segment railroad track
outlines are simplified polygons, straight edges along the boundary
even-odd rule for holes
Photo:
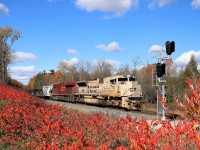
[[[99,106],[90,105],[86,104],[76,103],[72,103],[64,101],[56,101],[43,99],[41,100],[48,102],[46,103],[55,104],[65,105],[65,106],[70,108],[71,109],[76,109],[76,110],[88,113],[102,113],[115,115],[121,117],[127,117],[125,116],[129,114],[133,117],[150,119],[155,118],[157,118],[157,110],[153,109],[149,110],[149,109],[142,108],[141,110],[127,110],[120,108],[107,107]],[[172,120],[174,120],[178,118],[180,119],[178,114],[172,113],[168,113],[170,114],[166,114],[166,118]]]
[[[156,112],[147,111],[143,110],[139,111],[130,111],[122,109],[115,108],[109,107],[105,107],[90,105],[78,103],[71,103],[63,101],[55,101],[49,100],[45,100],[43,101],[49,104],[56,104],[63,105],[68,108],[77,110],[81,112],[90,114],[93,113],[100,113],[107,114],[113,117],[127,117],[125,116],[129,115],[133,118],[137,117],[139,119],[145,118],[146,120],[150,120],[157,117],[157,116]]]

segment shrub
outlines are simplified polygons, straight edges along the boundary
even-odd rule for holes
[[[182,120],[176,125],[172,125],[169,120],[164,121],[155,119],[150,122],[144,119],[138,120],[129,116],[122,118],[115,118],[109,119],[108,115],[100,114],[90,114],[88,115],[75,110],[68,109],[62,106],[56,105],[48,105],[36,98],[24,92],[12,88],[6,85],[0,85],[0,145],[0,149],[49,149],[47,150],[56,149],[69,149],[73,150],[78,149],[92,150],[97,149],[103,150],[112,149],[122,150],[131,149],[143,150],[144,149],[200,149],[200,135],[196,128],[197,123],[195,117],[190,120]],[[195,100],[198,98],[198,94],[191,88],[193,94],[189,95],[191,100]],[[181,106],[184,105],[178,101]],[[193,108],[199,108],[197,107],[192,107]]]

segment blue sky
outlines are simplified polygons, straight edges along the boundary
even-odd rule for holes
[[[164,46],[166,41],[175,41],[176,45],[176,50],[171,56],[174,61],[180,66],[186,65],[189,60],[191,55],[194,54],[199,65],[200,61],[200,0],[110,0],[16,0],[0,0],[0,27],[10,26],[22,32],[22,36],[12,47],[16,54],[16,59],[10,67],[12,77],[26,84],[31,76],[42,70],[57,69],[58,63],[63,60],[73,63],[82,61],[107,60],[117,66],[124,64],[132,65],[132,59],[139,57],[143,65],[148,62],[152,63],[156,62],[154,57],[155,53],[152,50],[160,49],[162,45]]]

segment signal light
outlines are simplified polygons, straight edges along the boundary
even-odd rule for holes
[[[167,55],[171,55],[171,53],[175,51],[175,42],[173,40],[172,42],[168,41],[165,43],[166,49],[166,51]]]
[[[54,72],[55,73],[54,69],[50,69],[52,70],[49,70],[53,76]]]
[[[158,77],[162,77],[163,75],[164,73],[165,75],[165,64],[163,63],[164,64],[158,63],[156,65],[156,69],[157,75]]]

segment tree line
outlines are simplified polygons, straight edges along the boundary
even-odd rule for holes
[[[139,61],[139,57],[135,58],[134,57],[132,61],[134,66],[125,65],[119,66],[121,67],[116,68],[109,62],[104,60],[100,60],[94,63],[87,61],[82,61],[77,64],[71,64],[66,61],[61,61],[58,65],[57,69],[54,73],[50,72],[46,72],[44,71],[37,74],[31,78],[28,84],[28,88],[40,88],[44,85],[48,85],[58,83],[77,81],[90,80],[98,78],[102,78],[115,75],[132,75],[136,77],[141,85],[143,91],[144,101],[150,103],[155,103],[157,99],[156,100],[156,96],[158,89],[156,85],[156,66],[152,64],[147,64],[143,66],[140,70],[137,66],[142,61]],[[191,58],[185,68],[179,68],[172,63],[174,62],[166,62],[166,73],[164,77],[166,81],[166,96],[168,102],[173,102],[175,96],[177,96],[184,100],[184,93],[187,93],[188,88],[185,82],[188,78],[193,82],[191,83],[196,83],[196,87],[198,86],[199,72],[196,60],[193,54]]]
[[[40,88],[44,85],[48,85],[58,83],[70,82],[75,81],[92,80],[94,79],[107,77],[120,74],[125,75],[131,74],[131,72],[133,72],[128,65],[123,65],[119,68],[121,69],[116,69],[112,64],[107,61],[103,60],[96,61],[94,64],[94,62],[86,61],[80,61],[80,62],[76,64],[72,64],[64,60],[59,62],[56,72],[55,70],[45,70],[40,72],[30,79],[28,84],[28,88]]]

